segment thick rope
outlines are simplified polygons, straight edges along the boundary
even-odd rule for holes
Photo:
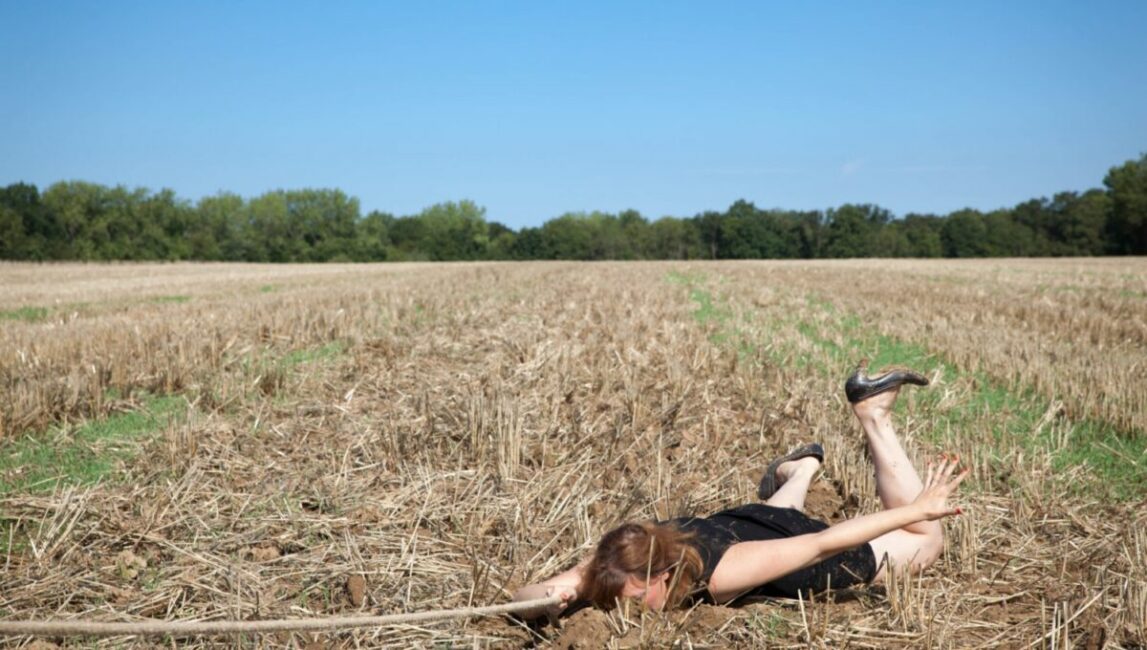
[[[243,621],[168,621],[102,622],[60,620],[44,621],[0,621],[0,636],[80,636],[167,635],[175,637],[237,633],[251,633],[289,631],[322,631],[363,627],[382,626],[451,619],[460,619],[518,612],[529,609],[554,605],[561,602],[560,595],[530,600],[482,607],[472,607],[378,616],[371,616]]]

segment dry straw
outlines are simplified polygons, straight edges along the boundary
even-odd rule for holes
[[[0,496],[0,619],[227,621],[358,617],[373,610],[403,613],[507,602],[515,587],[567,568],[583,558],[603,532],[625,520],[705,513],[753,499],[760,471],[775,453],[814,438],[826,445],[828,460],[807,501],[810,514],[832,522],[879,508],[861,434],[840,391],[857,339],[911,343],[951,363],[932,372],[933,386],[903,394],[896,416],[902,438],[916,462],[945,450],[969,459],[974,472],[960,499],[967,514],[947,525],[947,549],[939,564],[919,578],[800,603],[779,601],[727,608],[704,605],[673,614],[580,612],[539,633],[495,619],[417,623],[346,631],[261,634],[262,647],[297,647],[317,638],[333,646],[625,646],[1002,647],[1131,646],[1147,644],[1147,514],[1139,501],[1119,502],[1095,496],[1093,465],[1057,466],[1054,455],[1078,442],[1078,421],[1096,417],[1127,433],[1143,426],[1147,265],[1139,259],[1070,261],[373,265],[323,266],[175,265],[0,267],[0,310],[48,307],[45,320],[0,323],[0,420],[9,441],[55,424],[52,443],[100,452],[112,443],[76,435],[84,419],[142,408],[151,393],[172,391],[184,400],[177,417],[148,436],[113,441],[123,457],[99,483],[57,488],[20,484],[28,468],[5,469],[0,480],[20,486]],[[977,371],[1016,395],[1029,386],[1038,410],[1029,431],[999,436],[1008,413],[980,407]],[[1113,446],[1127,471],[1145,471],[1147,457]],[[147,642],[113,637],[89,642],[108,648]],[[187,637],[184,647],[211,648],[212,639]]]

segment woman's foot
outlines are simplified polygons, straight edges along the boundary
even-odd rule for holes
[[[859,363],[851,376],[846,380],[845,387],[846,395],[850,403],[856,404],[887,392],[896,392],[903,384],[928,385],[929,380],[919,373],[905,369],[892,369],[874,377],[868,376],[867,359]]]
[[[890,421],[892,411],[898,396],[900,388],[896,387],[852,404],[852,409],[857,418],[864,422],[883,422]]]
[[[818,471],[822,464],[821,460],[813,456],[809,456],[803,458],[787,461],[778,466],[776,474],[779,485],[783,485],[791,479],[800,476],[809,476],[814,475]]]
[[[806,471],[816,472],[825,457],[823,447],[817,443],[811,443],[800,447],[779,458],[772,461],[766,469],[759,484],[758,495],[761,500],[767,500],[775,494],[782,484]]]
[[[821,458],[814,456],[807,456],[781,462],[773,473],[774,481],[778,486],[773,494],[764,501],[766,505],[779,508],[790,508],[803,511],[809,489],[818,472],[821,465]]]

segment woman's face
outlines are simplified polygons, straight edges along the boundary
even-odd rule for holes
[[[664,608],[668,595],[668,583],[669,575],[667,571],[651,576],[647,582],[644,575],[640,576],[630,575],[622,592],[622,596],[629,598],[637,598],[642,600],[648,608],[655,610],[660,610]]]

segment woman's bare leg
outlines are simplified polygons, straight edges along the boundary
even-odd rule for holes
[[[904,450],[893,427],[891,413],[899,390],[892,390],[874,396],[853,405],[853,410],[866,435],[871,458],[875,468],[876,490],[884,508],[888,509],[911,503],[923,489],[923,483]],[[886,559],[900,567],[909,566],[914,573],[932,564],[943,550],[942,526],[939,521],[925,521],[916,523],[873,540],[872,544],[879,563]],[[876,579],[881,580],[885,571],[882,567]]]
[[[775,493],[764,502],[770,506],[803,510],[807,493],[812,481],[821,465],[818,459],[812,456],[782,463],[777,470],[777,474],[782,483]]]

